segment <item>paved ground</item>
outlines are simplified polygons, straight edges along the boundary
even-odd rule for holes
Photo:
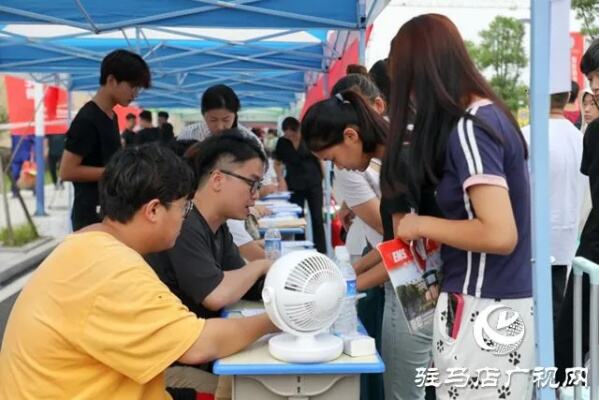
[[[48,252],[66,235],[70,232],[70,222],[68,213],[72,189],[68,184],[61,190],[56,190],[52,184],[45,187],[45,216],[33,216],[34,222],[41,236],[46,237],[44,243],[33,249],[9,249],[0,247],[0,342],[3,334],[7,318],[18,294],[29,278],[31,273]],[[26,222],[25,214],[19,202],[9,194],[8,205],[11,223],[16,226]],[[36,199],[31,191],[23,191],[22,196],[31,215],[35,214],[36,208]],[[6,228],[7,223],[4,200],[0,195],[0,229]]]

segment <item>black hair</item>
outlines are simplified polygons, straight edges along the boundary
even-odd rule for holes
[[[599,39],[595,39],[591,44],[584,54],[581,60],[580,65],[580,69],[583,74],[587,76],[591,73],[599,68]]]
[[[368,72],[365,66],[364,66],[360,64],[351,64],[346,67],[346,73],[347,75],[352,74],[360,74],[368,76]]]
[[[381,187],[384,197],[391,198],[411,187],[420,188],[435,187],[443,176],[446,157],[446,148],[449,137],[461,118],[470,120],[490,135],[494,141],[503,145],[502,136],[487,123],[477,116],[466,112],[472,96],[491,100],[510,122],[521,144],[523,157],[527,159],[527,145],[516,120],[503,101],[496,95],[488,82],[478,70],[469,55],[463,40],[456,26],[445,16],[437,14],[422,14],[403,24],[391,44],[388,67],[392,84],[389,111],[392,135],[388,143],[381,170]],[[410,167],[406,172],[406,161]]]
[[[167,121],[169,117],[169,113],[165,111],[158,111],[157,115],[159,116],[157,117],[161,117],[166,119]]]
[[[169,207],[171,203],[182,198],[191,198],[195,190],[193,172],[185,162],[166,147],[153,143],[144,145],[127,147],[114,154],[106,167],[99,184],[101,210],[104,217],[123,223],[127,223],[143,205],[154,199],[158,199],[165,207]]]
[[[242,163],[258,157],[265,165],[267,161],[266,155],[256,140],[244,135],[237,127],[222,131],[219,135],[212,135],[201,142],[194,144],[185,152],[184,156],[190,164],[195,176],[195,183],[197,188],[213,170],[218,166],[219,162],[226,161],[234,163]]]
[[[223,84],[219,84],[206,89],[202,96],[201,103],[201,110],[202,114],[214,109],[221,109],[223,108],[235,114],[235,120],[232,127],[237,127],[238,118],[237,115],[241,107],[239,98],[231,88]]]
[[[288,130],[291,130],[296,132],[300,130],[300,123],[296,118],[289,116],[284,119],[282,123],[282,128],[281,128],[284,132]]]
[[[559,93],[555,93],[550,95],[550,108],[553,109],[563,109],[566,105],[568,102],[570,96],[570,92],[563,92]]]
[[[168,147],[176,154],[181,157],[183,157],[187,150],[192,146],[197,143],[199,143],[199,141],[195,139],[184,139],[182,140],[175,140],[168,143]]]
[[[349,126],[355,127],[363,144],[363,152],[368,153],[373,153],[378,145],[384,145],[387,139],[389,123],[368,105],[361,95],[351,90],[349,90],[325,100],[321,100],[310,107],[304,116],[301,127],[302,136],[306,144],[311,151],[320,151],[343,142],[343,132]]]
[[[151,122],[152,120],[152,114],[151,112],[147,110],[144,110],[139,113],[139,118],[146,121]]]
[[[366,75],[355,73],[351,73],[340,79],[333,87],[331,94],[332,97],[338,93],[344,92],[347,90],[352,90],[357,92],[372,102],[378,97],[381,97],[381,93],[373,81]]]
[[[102,86],[106,84],[109,75],[112,75],[119,83],[124,81],[129,83],[132,87],[138,87],[149,88],[151,84],[151,76],[149,68],[144,59],[139,55],[130,51],[122,49],[118,49],[105,56],[101,64],[101,70],[99,82]]]
[[[387,59],[383,59],[376,62],[370,69],[369,74],[371,78],[378,88],[382,95],[385,101],[389,102],[390,96],[390,89],[391,85],[389,76]]]
[[[135,119],[137,118],[135,114],[131,113],[129,113],[126,115],[126,119],[128,120]]]
[[[575,103],[578,97],[579,91],[580,89],[578,83],[575,81],[571,81],[571,89],[569,98],[568,103],[572,103],[571,104]]]

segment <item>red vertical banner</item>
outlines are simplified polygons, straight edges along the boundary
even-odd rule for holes
[[[571,79],[577,83],[581,89],[585,87],[585,78],[580,69],[580,62],[584,53],[584,36],[579,32],[570,32],[571,46]]]
[[[35,127],[34,123],[35,115],[35,109],[33,87],[33,82],[10,76],[5,76],[5,81],[7,93],[8,107],[8,116],[10,124],[15,124],[15,128],[11,129],[11,135],[30,135],[35,133]],[[45,111],[45,130],[46,134],[64,134],[67,129],[66,119],[67,115],[67,95],[65,90],[55,87],[46,87],[44,101]]]
[[[119,132],[121,132],[125,129],[126,123],[126,116],[130,113],[134,114],[134,115],[138,116],[141,111],[139,107],[131,106],[123,107],[118,105],[113,108],[113,110],[118,117]]]
[[[354,39],[346,48],[341,58],[333,62],[329,70],[328,85],[330,91],[337,81],[346,75],[346,69],[348,65],[359,63],[359,41],[357,33]],[[323,86],[322,77],[320,77],[315,85],[307,91],[303,108],[300,115],[303,116],[304,114],[311,105],[329,96],[323,93]],[[372,30],[372,24],[366,29],[366,42],[367,44]]]

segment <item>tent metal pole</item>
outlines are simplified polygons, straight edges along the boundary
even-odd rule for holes
[[[45,197],[44,188],[45,184],[44,180],[45,176],[44,144],[45,130],[44,119],[45,115],[44,94],[44,84],[35,81],[34,86],[34,101],[36,106],[35,111],[35,159],[37,167],[36,182],[36,207],[35,216],[46,216],[44,203]]]
[[[329,161],[325,161],[325,177],[324,175],[325,195],[324,209],[325,211],[325,234],[327,255],[332,258],[333,257],[332,238],[332,231],[331,227],[332,221],[331,209],[332,185],[331,179],[332,167],[332,163]],[[322,88],[323,94],[323,98],[329,98],[329,73],[325,72],[322,77],[323,83]]]
[[[99,24],[99,32],[103,32],[130,27],[135,25],[148,24],[169,19],[199,14],[220,9],[223,7],[216,5],[206,6],[182,10],[139,18],[131,19],[108,24]],[[264,0],[237,0],[237,4],[250,4],[262,1]],[[87,25],[83,25],[83,29],[88,29]]]
[[[89,24],[80,23],[73,21],[46,15],[15,8],[0,5],[0,12],[21,16],[29,18],[40,21],[47,22],[54,24],[65,25],[71,26],[83,29],[89,31]]]
[[[361,28],[359,32],[359,64],[365,66],[366,60],[366,32],[364,28]]]
[[[549,111],[549,85],[551,6],[551,0],[531,0],[531,124],[532,176],[532,256],[533,284],[536,351],[536,367],[554,367],[553,327],[551,287],[550,240],[549,234],[550,230],[549,189],[548,131]],[[548,387],[537,390],[537,398],[541,400],[555,399],[554,392]]]
[[[324,25],[329,27],[332,26],[339,28],[354,29],[359,28],[353,23],[336,20],[335,19],[318,17],[289,12],[273,10],[261,7],[249,6],[238,3],[230,2],[232,3],[226,3],[219,0],[193,0],[201,3],[218,5],[224,8],[228,8],[251,12],[268,15],[293,19],[298,21],[313,22]]]

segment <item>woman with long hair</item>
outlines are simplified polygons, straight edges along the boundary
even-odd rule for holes
[[[384,156],[389,124],[382,116],[386,108],[380,92],[368,77],[356,74],[348,74],[333,87],[331,98],[314,104],[305,114],[302,124],[302,132],[309,148],[321,159],[331,161],[336,165],[335,185],[342,185],[341,189],[343,193],[364,191],[364,187],[369,187],[379,195],[352,208],[357,217],[362,217],[374,231],[380,229],[376,224],[382,224],[383,236],[386,241],[393,238],[393,223],[385,204],[381,204],[379,183],[380,159]],[[357,287],[359,291],[368,291],[367,302],[358,305],[359,314],[371,336],[376,337],[381,328],[381,353],[386,365],[384,376],[384,395],[386,399],[424,399],[425,390],[415,384],[416,368],[425,368],[430,364],[432,332],[414,335],[410,334],[408,325],[377,251],[373,250],[353,264],[357,274]],[[382,300],[377,304],[377,289],[384,283],[384,302],[382,323],[379,319]],[[381,210],[379,218],[369,217],[369,209],[376,200]],[[377,384],[370,381],[368,393],[371,398],[382,398],[375,395]],[[376,244],[372,235],[368,242],[373,248]],[[362,185],[362,190],[355,185]]]
[[[408,213],[396,219],[395,235],[406,242],[425,237],[441,243],[443,282],[434,317],[433,340],[433,359],[443,384],[436,389],[437,399],[464,399],[531,398],[532,388],[529,374],[517,373],[507,376],[509,370],[532,368],[534,361],[534,332],[532,284],[529,180],[527,166],[527,147],[515,119],[474,65],[455,25],[443,15],[425,14],[414,18],[402,26],[392,42],[389,63],[391,82],[391,136],[383,164],[381,181],[384,197],[409,192],[415,213]],[[432,193],[441,212],[440,216],[424,215],[420,206],[424,196]],[[457,368],[465,386],[447,383],[452,368]]]

